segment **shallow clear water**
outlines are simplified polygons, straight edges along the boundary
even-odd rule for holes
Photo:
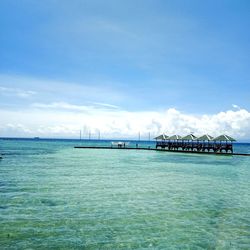
[[[73,146],[83,144],[75,141],[64,141],[0,140],[0,152],[4,152],[4,157],[0,162],[0,249],[7,249],[250,249],[250,157],[230,156],[200,155],[149,151],[73,149]],[[235,146],[235,151],[242,152],[250,152],[250,145],[241,144]],[[108,146],[109,142],[97,142]]]

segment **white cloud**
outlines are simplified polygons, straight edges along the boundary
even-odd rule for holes
[[[36,102],[44,102],[44,100],[51,102],[53,101],[60,102],[60,100],[74,100],[77,102],[83,102],[87,104],[92,104],[96,106],[102,106],[108,103],[108,105],[119,104],[124,101],[128,102],[129,98],[123,91],[121,91],[113,85],[118,85],[121,83],[111,81],[99,80],[95,79],[78,83],[76,82],[68,82],[53,80],[43,79],[26,76],[20,76],[4,75],[0,74],[0,94],[11,97],[29,97],[36,94]],[[9,101],[13,101],[13,98],[9,98]],[[22,89],[18,87],[22,85]],[[35,91],[30,90],[35,88]],[[61,98],[59,100],[54,98]]]
[[[0,94],[2,94],[8,96],[16,96],[22,98],[27,98],[36,94],[36,92],[35,91],[19,89],[20,88],[12,88],[0,86]]]
[[[93,102],[94,105],[96,106],[100,106],[101,107],[115,109],[119,109],[119,106],[110,104],[97,102]]]
[[[241,109],[238,105],[234,104],[232,104],[232,107],[239,110]]]
[[[53,103],[51,104],[37,104],[33,106],[37,108],[28,109],[22,112],[14,111],[0,110],[0,114],[1,118],[0,123],[0,136],[28,136],[78,138],[80,128],[83,132],[83,136],[87,137],[90,130],[93,137],[97,138],[99,130],[103,138],[137,138],[139,130],[141,133],[141,137],[147,139],[149,131],[153,137],[160,133],[164,132],[170,135],[175,134],[184,135],[193,131],[197,136],[206,133],[216,136],[223,133],[229,134],[237,139],[250,139],[250,112],[244,109],[234,110],[230,110],[210,115],[205,114],[201,115],[186,114],[174,108],[167,109],[165,112],[132,112],[116,109],[100,109],[93,106],[79,106],[67,103]]]
[[[39,103],[33,103],[31,106],[35,108],[44,109],[51,109],[64,111],[75,112],[93,112],[99,110],[111,110],[120,108],[118,106],[105,103],[99,103],[93,102],[92,105],[77,105],[71,104],[64,102],[54,102],[49,104]]]
[[[45,109],[51,109],[71,111],[89,111],[90,107],[86,106],[81,106],[65,103],[67,102],[55,102],[48,104],[40,103],[36,103],[32,104],[32,107],[36,108]]]

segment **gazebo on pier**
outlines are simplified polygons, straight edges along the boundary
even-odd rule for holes
[[[219,152],[217,151],[222,152],[224,150],[227,154],[229,150],[232,154],[233,152],[233,142],[236,141],[235,139],[227,135],[223,134],[224,135],[221,135],[213,139],[214,143],[214,146],[215,150],[213,151]]]
[[[222,152],[229,153],[233,153],[233,143],[235,139],[227,135],[221,135],[215,138],[207,134],[203,135],[204,136],[196,137],[195,135],[191,134],[182,137],[179,135],[165,136],[167,135],[163,134],[156,137],[155,136],[156,142],[156,149],[159,148],[170,151],[172,150],[177,151],[190,151],[205,152],[224,153]]]
[[[197,141],[200,142],[198,147],[200,151],[205,152],[209,152],[214,149],[214,144],[213,139],[215,139],[211,136],[207,134],[206,134],[202,136],[197,138]]]
[[[196,149],[198,152],[198,147],[197,143],[194,142],[198,139],[197,138],[196,136],[192,134],[189,134],[183,137],[182,138],[182,142],[183,144],[182,149],[184,150],[188,150],[186,151],[192,150],[192,151]]]
[[[168,149],[171,150],[180,150],[178,149],[182,147],[182,144],[180,140],[183,138],[179,135],[172,135],[174,136],[170,136],[168,139]]]

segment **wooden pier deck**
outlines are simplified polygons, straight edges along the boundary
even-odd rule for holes
[[[234,156],[250,156],[250,154],[244,153],[234,153],[228,152],[230,153],[218,152],[212,152],[194,151],[175,150],[163,149],[161,149],[149,147],[125,147],[99,146],[76,146],[73,148],[82,149],[110,149],[129,150],[145,150],[149,151],[168,152],[178,153],[193,154],[198,154],[215,155]]]

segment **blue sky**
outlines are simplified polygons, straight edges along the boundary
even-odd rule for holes
[[[1,0],[0,5],[0,56],[0,104],[3,111],[27,112],[35,108],[42,107],[46,104],[55,111],[62,104],[83,107],[94,108],[98,110],[117,109],[128,112],[162,112],[173,108],[185,114],[196,115],[213,115],[235,109],[232,105],[237,105],[237,109],[250,110],[250,87],[249,64],[250,40],[250,2],[246,0],[208,1],[191,0],[187,1],[133,0],[119,1],[49,0],[39,1],[29,0],[15,1]],[[9,121],[6,116],[5,123]],[[10,119],[13,126],[15,122]]]

